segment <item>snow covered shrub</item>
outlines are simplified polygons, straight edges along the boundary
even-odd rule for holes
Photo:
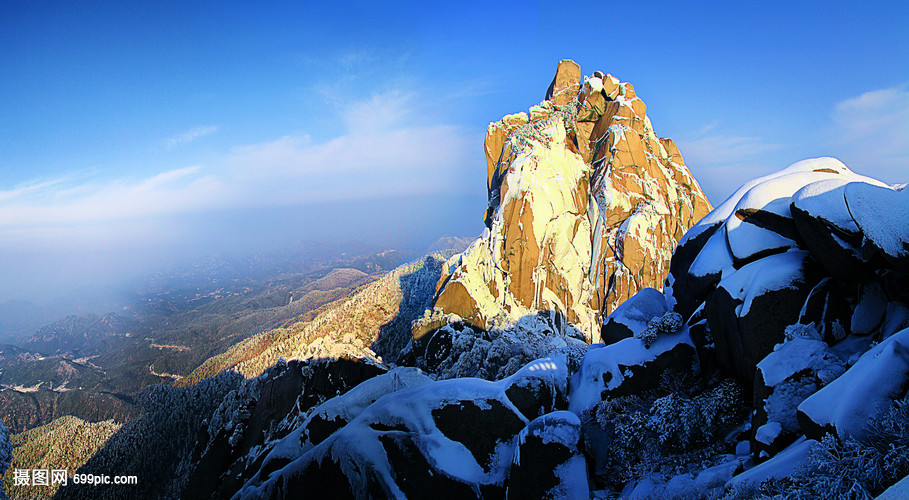
[[[832,434],[825,435],[820,446],[816,447],[810,456],[808,462],[793,475],[783,479],[767,481],[761,485],[760,494],[789,499],[816,498],[847,499],[871,499],[909,474],[909,394],[901,400],[895,401],[891,406],[869,422],[867,436],[861,440],[849,439],[840,440]]]
[[[790,325],[785,328],[785,337],[787,341],[797,338],[806,338],[812,340],[824,340],[813,322],[807,325],[799,323],[797,323]]]
[[[111,485],[97,486],[71,483],[58,490],[58,494],[66,498],[114,499],[125,498],[179,498],[191,468],[193,449],[204,419],[212,414],[228,393],[238,387],[243,377],[235,372],[223,372],[216,376],[185,387],[153,385],[146,388],[136,397],[143,410],[142,416],[124,424],[97,453],[78,469],[78,473],[100,475],[109,474],[138,475],[141,479],[138,485]]]
[[[504,329],[480,330],[463,323],[450,323],[427,335],[429,339],[420,355],[415,357],[415,365],[440,379],[467,377],[477,377],[489,380],[499,380],[513,374],[530,362],[555,353],[567,353],[570,368],[576,370],[579,366],[587,347],[583,334],[572,325],[561,323],[548,313],[524,317],[514,324],[506,325]],[[408,346],[408,350],[420,350],[412,343]]]
[[[656,472],[672,476],[700,469],[733,444],[725,440],[731,430],[742,423],[747,417],[740,386],[730,378],[713,387],[699,390],[693,381],[676,385],[678,390],[658,397],[656,394],[610,398],[601,402],[592,409],[588,422],[594,423],[607,435],[608,449],[601,453],[605,461],[604,466],[597,473],[604,486],[616,488],[629,481]]]
[[[683,326],[683,320],[681,314],[671,311],[669,311],[662,316],[651,320],[646,328],[642,331],[635,333],[634,337],[642,340],[648,349],[656,340],[659,335],[664,334],[669,334],[677,332]]]

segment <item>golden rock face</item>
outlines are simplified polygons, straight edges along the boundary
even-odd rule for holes
[[[598,342],[601,322],[616,306],[644,287],[662,288],[672,252],[687,229],[713,209],[684,163],[676,145],[669,139],[658,139],[646,114],[646,105],[636,94],[632,85],[598,72],[582,80],[579,66],[571,60],[562,60],[547,95],[551,98],[523,113],[508,116],[489,125],[485,142],[490,203],[485,216],[488,231],[463,253],[452,258],[443,271],[434,307],[487,329],[506,325],[526,315],[548,310],[560,311],[593,342]]]

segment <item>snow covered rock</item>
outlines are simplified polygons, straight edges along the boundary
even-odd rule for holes
[[[298,428],[303,431],[296,441],[300,442],[304,450],[319,444],[338,429],[342,428],[378,399],[383,396],[407,387],[412,387],[432,382],[432,379],[416,368],[408,367],[400,367],[361,383],[346,393],[330,399],[317,407],[309,414]]]
[[[895,268],[903,272],[909,272],[909,219],[906,215],[909,211],[909,191],[904,187],[899,191],[887,186],[855,183],[845,187],[845,198],[855,221],[864,236],[862,247],[863,255],[868,256],[878,252]]]
[[[506,497],[510,499],[543,498],[551,499],[560,498],[585,498],[589,497],[586,461],[579,448],[581,436],[580,422],[576,414],[566,411],[557,411],[534,419],[519,434],[517,447],[509,476]]]
[[[797,440],[776,456],[761,464],[749,469],[734,477],[725,485],[727,489],[748,491],[748,489],[757,487],[764,481],[770,479],[777,479],[790,476],[803,466],[808,463],[812,450],[820,444],[816,441],[802,437]]]
[[[541,415],[565,408],[568,374],[565,356],[534,361],[509,378],[496,382],[470,378],[446,380],[405,388],[380,398],[345,426],[305,453],[266,463],[236,494],[234,498],[285,498],[301,496],[416,497],[432,491],[441,498],[500,497],[504,495],[520,432],[532,420]]]
[[[604,321],[601,337],[604,344],[614,343],[644,331],[654,318],[662,317],[668,310],[665,296],[658,290],[646,287],[618,306]]]
[[[540,311],[558,311],[583,332],[588,341],[599,342],[602,318],[642,288],[662,286],[673,250],[687,229],[710,210],[710,205],[671,140],[657,138],[646,112],[646,107],[631,85],[599,72],[582,80],[576,63],[561,61],[547,100],[525,113],[508,116],[489,126],[485,143],[488,172],[489,205],[486,214],[487,231],[463,253],[450,259],[443,270],[433,306],[446,313],[453,313],[483,330],[498,328]],[[417,322],[413,332],[416,338],[439,326]]]
[[[909,476],[907,476],[887,489],[876,498],[876,500],[899,500],[909,498]]]
[[[386,369],[365,361],[342,358],[336,360],[326,359],[280,362],[258,377],[248,380],[237,390],[231,392],[212,417],[207,432],[202,435],[197,443],[198,461],[185,489],[184,496],[188,498],[207,498],[213,495],[222,496],[232,494],[242,483],[241,479],[247,467],[245,459],[250,450],[261,445],[276,432],[280,422],[290,414],[297,415],[328,399],[344,392],[368,379],[385,372]]]
[[[902,398],[909,387],[909,328],[888,338],[862,355],[858,362],[837,379],[808,398],[798,406],[798,421],[808,437],[818,439],[828,432],[834,432],[841,439],[849,437],[860,439],[866,435],[865,427],[870,419],[889,406],[893,400]]]
[[[802,237],[803,246],[811,252],[829,275],[843,279],[857,280],[868,270],[868,266],[861,256],[862,233],[849,212],[844,193],[848,180],[829,179],[810,184],[801,189],[792,197],[791,210],[792,219],[799,233]]]
[[[752,427],[755,431],[754,450],[757,456],[774,456],[802,434],[796,414],[798,405],[807,398],[845,372],[846,366],[823,341],[798,337],[777,346],[775,350],[758,363],[754,387],[754,398],[755,412],[752,419]]]
[[[703,362],[713,341],[716,359],[722,369],[746,380],[753,380],[755,367],[784,337],[786,328],[796,323],[815,328],[826,343],[833,345],[852,335],[881,335],[890,310],[896,323],[902,306],[909,298],[906,276],[901,268],[903,243],[909,239],[909,229],[900,207],[905,194],[873,179],[855,174],[833,157],[799,161],[782,171],[748,182],[686,233],[673,257],[666,288],[674,307],[689,323]],[[872,200],[876,194],[891,201],[891,212]]]
[[[720,366],[746,380],[753,379],[755,365],[768,354],[776,344],[783,340],[786,326],[796,322],[802,306],[812,287],[807,276],[809,263],[807,251],[790,250],[753,261],[724,277],[705,301],[705,315],[716,344],[717,355]]]
[[[412,341],[402,356],[402,361],[421,368],[441,379],[460,377],[477,377],[489,380],[498,380],[513,374],[526,364],[536,359],[561,353],[568,356],[571,369],[575,370],[588,347],[583,333],[568,323],[559,312],[542,312],[532,316],[525,316],[504,330],[496,329],[485,331],[462,322],[449,319],[449,323]]]
[[[644,340],[637,338],[627,338],[611,345],[592,345],[582,360],[580,368],[570,379],[570,396],[569,409],[579,415],[609,396],[613,397],[634,394],[657,386],[663,373],[672,370],[689,374],[695,372],[697,364],[695,350],[687,331],[685,328],[677,333],[658,336],[652,345],[646,346]]]

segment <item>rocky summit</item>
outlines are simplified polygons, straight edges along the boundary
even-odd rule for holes
[[[585,78],[574,61],[562,60],[543,102],[522,113],[509,115],[488,126],[485,143],[489,205],[484,216],[487,230],[463,253],[447,261],[434,304],[437,313],[454,315],[481,329],[499,328],[540,310],[560,313],[583,332],[588,341],[599,342],[601,320],[621,303],[645,287],[660,287],[668,272],[672,252],[687,230],[711,210],[711,205],[692,176],[672,140],[658,137],[646,113],[646,106],[630,84],[598,71]],[[428,321],[418,325],[414,335],[418,337],[440,323]]]

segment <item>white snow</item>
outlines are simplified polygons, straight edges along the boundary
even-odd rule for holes
[[[772,478],[781,478],[793,474],[799,465],[804,462],[817,442],[801,437],[792,444],[771,459],[736,476],[726,483],[726,488],[743,487],[747,485],[759,486],[762,481]]]
[[[756,430],[755,439],[759,442],[769,445],[782,433],[782,425],[778,422],[772,421],[763,425]]]
[[[761,208],[771,201],[783,197],[790,197],[803,187],[813,182],[829,179],[845,179],[881,184],[877,181],[855,174],[836,158],[823,157],[799,161],[780,171],[749,181],[742,186],[687,232],[681,243],[696,236],[714,224],[725,221],[734,216],[735,211],[741,208]],[[819,170],[830,170],[834,173]]]
[[[796,207],[816,218],[821,218],[839,228],[851,232],[858,232],[858,227],[852,219],[845,201],[844,188],[851,180],[850,178],[836,178],[810,183],[794,194],[792,201]]]
[[[853,218],[865,236],[890,256],[899,257],[909,257],[909,190],[895,191],[891,188],[856,182],[845,186],[845,197]]]
[[[909,376],[909,329],[905,329],[888,338],[862,355],[856,364],[850,368],[841,376],[800,404],[797,409],[819,425],[834,425],[840,438],[850,437],[861,438],[865,433],[865,427],[869,420],[901,393],[903,385]]]
[[[726,227],[720,227],[708,240],[697,255],[691,265],[689,271],[693,276],[702,277],[712,274],[721,273],[723,276],[734,271],[732,256],[729,250],[726,239]]]
[[[777,386],[790,377],[803,370],[807,367],[821,368],[828,363],[825,358],[829,351],[826,342],[800,337],[776,346],[774,351],[756,365],[761,374],[766,386],[773,387]]]
[[[626,375],[620,367],[638,366],[654,360],[659,355],[683,343],[693,346],[687,328],[682,328],[678,333],[658,336],[655,342],[648,349],[640,338],[627,338],[604,347],[591,346],[582,361],[579,371],[572,375],[569,385],[569,410],[579,415],[602,400],[602,391],[617,388],[625,379]],[[608,381],[603,380],[603,376],[608,373],[612,375]]]
[[[617,307],[607,319],[607,321],[614,321],[625,326],[635,333],[645,330],[652,319],[660,317],[668,310],[665,295],[654,288],[644,288]]]
[[[754,299],[770,291],[796,287],[795,283],[802,278],[803,263],[808,256],[808,252],[794,249],[783,253],[769,256],[747,264],[721,281],[719,285],[727,290],[732,297],[742,300],[743,304],[738,307],[736,312],[739,317],[744,317],[749,311]]]
[[[904,500],[909,498],[909,476],[907,476],[883,492],[875,500]]]

